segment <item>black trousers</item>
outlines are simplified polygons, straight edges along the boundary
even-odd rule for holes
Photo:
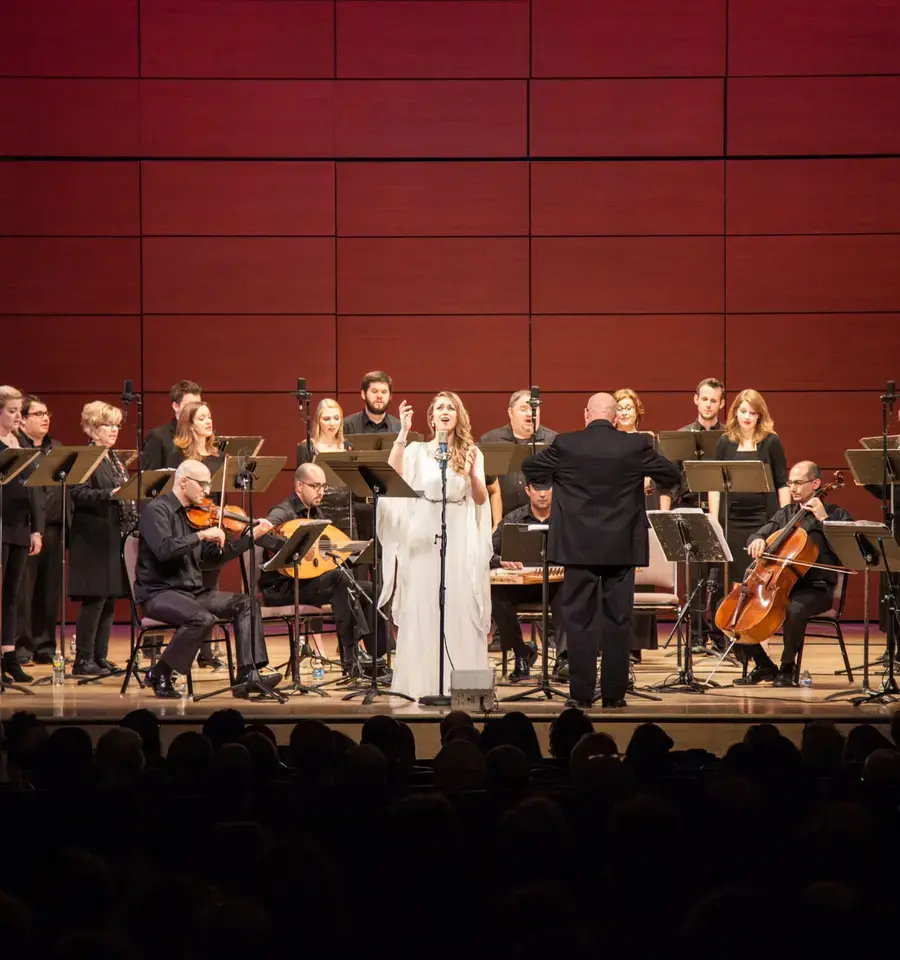
[[[351,585],[345,573],[340,570],[332,570],[316,578],[300,580],[299,597],[300,603],[314,606],[331,605],[339,643],[346,662],[361,637],[368,653],[373,656],[382,655],[386,651],[384,621],[380,618],[377,643],[373,641],[374,604],[363,603],[351,594]],[[282,577],[276,585],[268,586],[262,594],[266,605],[292,605],[294,601],[294,583],[292,577]],[[371,599],[373,590],[371,582],[353,580],[357,587]]]
[[[602,698],[623,698],[628,687],[630,642],[634,600],[634,585],[635,571],[633,566],[571,566],[566,566],[562,592],[562,613],[568,636],[568,653],[570,669],[570,691],[572,698],[581,701],[592,701],[595,695],[597,670],[596,663],[598,651],[602,652],[600,688]]]
[[[0,638],[0,645],[11,648],[15,646],[18,630],[18,598],[25,577],[29,547],[21,545],[2,542],[2,563],[3,573],[2,596],[2,634]]]
[[[782,672],[787,672],[792,668],[803,645],[806,630],[809,619],[830,609],[832,602],[832,589],[826,584],[817,585],[798,583],[790,594],[783,627],[783,649],[781,657]],[[749,650],[756,666],[767,666],[772,662],[760,645],[753,645]]]
[[[99,597],[87,597],[82,599],[75,626],[76,640],[76,661],[87,662],[107,658],[109,645],[110,634],[115,612],[115,598]]]
[[[28,558],[23,586],[19,598],[17,647],[22,657],[30,657],[37,653],[52,656],[56,648],[56,637],[59,620],[60,598],[62,575],[62,526],[56,523],[47,525],[44,533],[42,550],[38,556]]]
[[[179,627],[160,658],[171,668],[183,674],[189,670],[201,645],[209,640],[217,618],[233,621],[236,656],[239,667],[264,667],[268,662],[264,633],[258,605],[246,595],[204,589],[195,594],[176,590],[162,592],[144,602],[141,607],[146,616]],[[251,619],[256,621],[251,636]]]
[[[524,642],[521,624],[516,613],[516,605],[521,604],[540,604],[542,600],[542,584],[500,585],[491,585],[492,617],[496,625],[501,651],[512,650],[516,656],[525,656],[529,649]],[[565,652],[565,635],[562,624],[562,583],[549,583],[551,626],[555,636],[558,655]]]

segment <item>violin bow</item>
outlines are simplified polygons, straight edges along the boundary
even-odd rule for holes
[[[802,566],[814,569],[820,569],[849,574],[856,575],[859,571],[843,567],[818,563],[787,559],[774,554],[762,553],[758,559],[765,559],[778,562],[785,566]]]

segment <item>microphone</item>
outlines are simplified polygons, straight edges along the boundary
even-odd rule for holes
[[[297,377],[297,389],[290,394],[300,400],[307,399],[310,395],[306,388],[306,379],[302,377]]]
[[[133,383],[131,379],[124,379],[123,390],[120,398],[124,406],[123,417],[123,423],[127,421],[128,411],[128,407],[134,398],[133,389]]]
[[[448,442],[448,431],[444,430],[440,430],[437,435],[439,452],[438,459],[445,464],[449,459]]]
[[[536,385],[531,385],[530,390],[530,403],[532,407],[536,407],[540,405],[540,387]]]
[[[896,389],[896,380],[887,380],[886,394],[881,397],[882,402],[885,402],[891,411],[897,398]]]

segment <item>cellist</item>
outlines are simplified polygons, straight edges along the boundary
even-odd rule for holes
[[[783,646],[780,667],[777,667],[761,644],[745,646],[756,665],[747,676],[734,680],[735,684],[751,685],[771,681],[776,688],[798,686],[795,667],[796,659],[802,647],[809,619],[830,609],[837,575],[834,571],[811,566],[792,588],[783,626]],[[799,462],[790,469],[788,483],[792,502],[781,508],[747,540],[747,551],[753,561],[765,554],[767,538],[790,522],[799,509],[805,513],[799,524],[819,549],[817,564],[837,566],[841,563],[829,546],[822,525],[824,521],[852,521],[850,514],[843,508],[815,496],[822,484],[821,471],[817,464],[809,460]]]

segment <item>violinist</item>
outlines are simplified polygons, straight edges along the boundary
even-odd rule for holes
[[[354,589],[352,575],[335,568],[314,578],[299,580],[299,603],[319,606],[331,604],[340,648],[341,664],[344,675],[352,676],[358,672],[357,644],[360,638],[364,638],[367,651],[373,656],[378,655],[371,642],[372,622],[366,618],[374,616],[374,606],[367,602],[365,613],[354,592],[356,588],[371,598],[372,586],[370,582],[356,581]],[[295,489],[291,496],[274,506],[267,515],[274,528],[294,519],[329,519],[320,513],[320,506],[327,487],[326,476],[321,467],[313,463],[303,463],[295,471]],[[273,606],[294,605],[294,580],[276,571],[262,573],[260,583],[265,604]]]
[[[186,460],[176,469],[173,490],[147,503],[142,512],[134,594],[145,615],[179,628],[147,677],[155,695],[162,698],[178,698],[171,678],[173,671],[186,674],[203,643],[208,642],[217,618],[233,620],[239,684],[232,690],[235,697],[248,697],[246,681],[255,680],[272,689],[282,677],[277,673],[261,678],[258,671],[268,663],[263,627],[257,603],[246,595],[209,589],[204,585],[200,562],[221,565],[249,549],[254,541],[247,535],[226,542],[225,532],[215,526],[194,530],[187,517],[187,509],[206,500],[210,487],[210,473],[205,465],[194,460]],[[272,530],[271,523],[260,519],[254,528],[253,540]],[[251,631],[251,617],[256,619],[255,629]]]
[[[797,686],[795,663],[804,641],[808,620],[831,608],[837,572],[815,566],[809,568],[791,590],[783,627],[783,646],[780,667],[776,666],[762,646],[758,644],[749,647],[755,666],[747,676],[734,680],[735,684],[752,685],[771,680],[776,688]],[[815,495],[822,484],[820,468],[813,461],[801,461],[791,468],[788,481],[792,503],[780,509],[748,539],[747,552],[752,561],[765,555],[767,538],[786,526],[800,509],[804,514],[799,523],[818,548],[817,564],[837,566],[840,562],[828,544],[822,525],[824,521],[851,521],[851,516],[845,509],[830,502],[825,502]]]

